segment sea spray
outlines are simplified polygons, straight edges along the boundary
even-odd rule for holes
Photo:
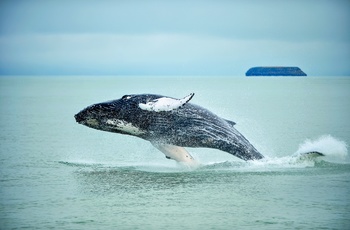
[[[298,149],[294,154],[295,156],[299,156],[305,153],[313,152],[317,152],[321,153],[325,155],[322,159],[325,159],[326,161],[337,162],[344,162],[348,160],[347,144],[343,141],[339,140],[335,138],[330,135],[324,135],[315,140],[311,140],[309,139],[305,140],[302,144],[300,144]]]
[[[319,160],[336,163],[347,163],[349,162],[347,150],[347,144],[343,141],[339,140],[335,138],[330,135],[324,135],[314,140],[307,139],[302,143],[299,146],[298,150],[293,154],[288,156],[280,157],[272,157],[266,156],[261,160],[242,162],[243,161],[222,162],[212,163],[202,167],[202,168],[219,169],[223,170],[248,171],[278,171],[288,169],[297,168],[301,168],[314,167],[316,162]],[[317,154],[319,153],[324,155]]]

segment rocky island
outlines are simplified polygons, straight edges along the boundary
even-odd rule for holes
[[[246,76],[308,76],[298,67],[255,67],[251,68],[246,72]]]

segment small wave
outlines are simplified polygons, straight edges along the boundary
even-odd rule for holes
[[[186,165],[175,163],[177,162],[171,162],[174,164],[158,163],[140,163],[134,162],[136,163],[126,162],[122,163],[118,162],[110,162],[106,163],[81,160],[75,161],[58,161],[59,164],[61,164],[79,169],[90,171],[90,170],[99,171],[109,171],[113,170],[120,171],[133,171],[156,172],[160,172],[164,173],[169,172],[180,172],[191,171],[195,169],[186,166]]]
[[[251,161],[247,162],[235,161],[229,162],[231,161],[212,163],[200,166],[200,170],[226,170],[242,172],[255,172],[278,171],[282,171],[301,168],[314,167],[316,161],[310,160],[304,160],[300,161],[294,157],[286,157],[278,158],[264,157],[266,158],[256,161]]]
[[[68,166],[77,167],[100,167],[104,166],[104,164],[91,162],[89,161],[58,161],[58,163],[63,164]]]

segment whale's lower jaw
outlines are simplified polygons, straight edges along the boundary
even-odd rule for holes
[[[119,119],[108,119],[106,122],[106,123],[109,127],[109,129],[116,130],[126,133],[130,135],[138,136],[146,133],[147,132],[141,129],[129,122]]]

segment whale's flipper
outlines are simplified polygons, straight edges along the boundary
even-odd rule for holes
[[[185,148],[168,144],[162,144],[150,142],[152,143],[152,145],[165,154],[166,158],[175,160],[175,161],[183,163],[188,163],[192,165],[196,165],[198,164],[194,159],[187,151]]]
[[[298,153],[293,156],[296,157],[300,159],[300,160],[309,159],[314,159],[319,157],[326,156],[326,155],[320,152],[316,151],[309,151],[311,152]]]
[[[236,123],[232,121],[228,120],[225,119],[226,122],[232,126],[236,125]]]
[[[315,157],[324,156],[326,155],[322,153],[317,151],[312,151],[311,152],[303,153],[302,155],[312,156]]]
[[[193,98],[194,94],[195,93],[191,93],[191,94],[181,99],[176,99],[165,97],[159,98],[145,104],[143,103],[139,103],[139,108],[143,109],[141,110],[156,111],[154,112],[170,111],[176,109],[182,106],[187,103]]]

